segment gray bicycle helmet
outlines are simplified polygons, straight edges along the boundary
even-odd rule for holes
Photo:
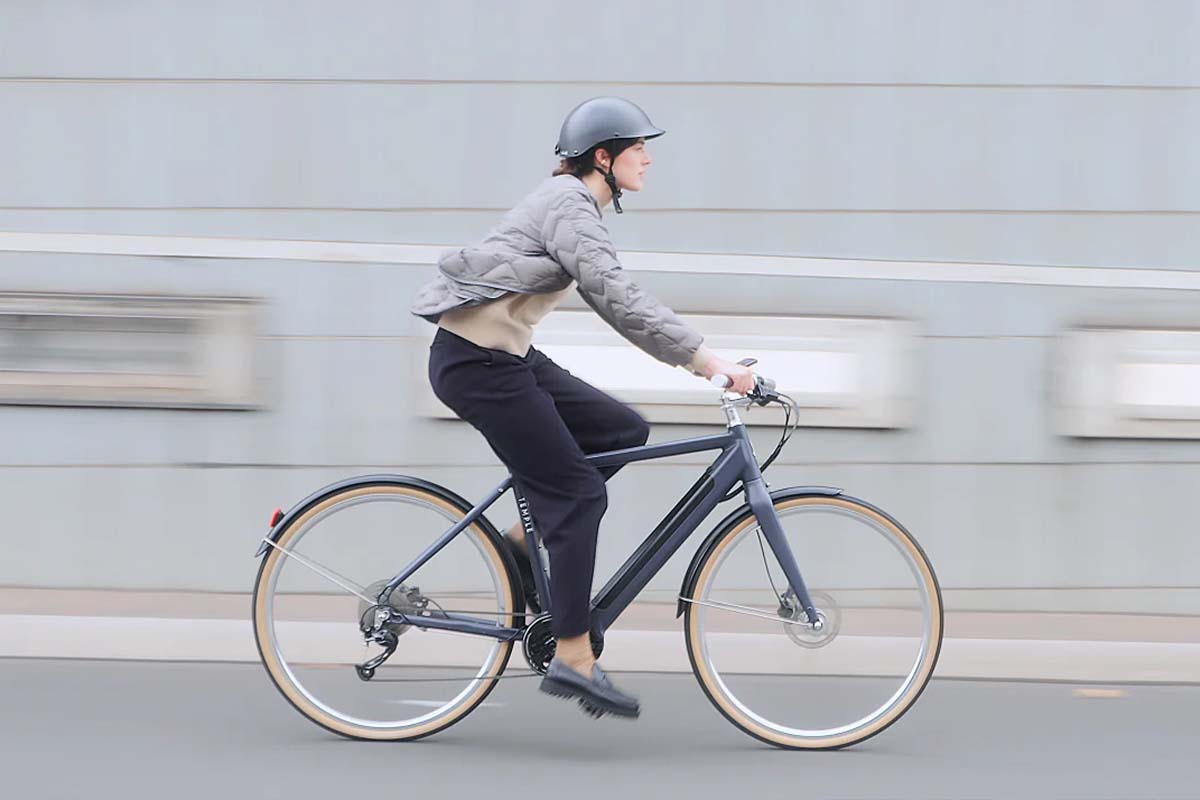
[[[575,107],[566,117],[562,125],[555,153],[562,158],[573,158],[584,154],[597,145],[614,140],[651,139],[662,135],[666,132],[654,125],[644,111],[634,103],[624,98],[606,96],[589,99]],[[600,169],[612,192],[614,207],[617,213],[623,213],[619,201],[621,192],[610,169],[606,172]]]

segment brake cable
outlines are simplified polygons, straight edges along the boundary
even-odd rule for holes
[[[768,458],[759,465],[760,473],[764,473],[779,455],[799,426],[800,417],[797,402],[788,395],[772,390],[773,397],[760,405],[776,403],[783,407],[785,415],[780,440]],[[723,503],[745,492],[745,484],[740,484],[722,498],[718,503]]]
[[[797,402],[788,395],[776,392],[778,400],[772,402],[778,402],[784,408],[785,416],[781,438],[771,455],[760,466],[760,471],[765,472],[778,456],[798,427],[800,418]],[[791,421],[793,412],[795,412],[795,420]]]

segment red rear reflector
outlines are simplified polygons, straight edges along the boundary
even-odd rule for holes
[[[281,509],[277,508],[272,514],[270,520],[270,527],[274,527],[279,521],[283,517],[283,513]]]

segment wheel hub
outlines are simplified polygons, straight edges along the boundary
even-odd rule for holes
[[[840,609],[832,597],[823,592],[810,592],[810,597],[817,614],[817,624],[811,623],[793,591],[789,588],[781,598],[779,615],[785,619],[784,628],[789,638],[796,644],[802,647],[813,649],[824,647],[834,640],[840,631],[841,617]]]
[[[360,598],[358,605],[359,625],[365,636],[370,639],[372,634],[384,629],[399,637],[410,629],[411,625],[391,620],[399,613],[412,619],[425,613],[430,601],[422,595],[418,587],[410,587],[402,584],[391,592],[386,605],[368,603]],[[366,589],[365,596],[376,597],[387,587],[388,579],[373,582]]]
[[[379,644],[384,651],[365,662],[354,667],[360,680],[368,681],[373,677],[377,668],[389,659],[396,649],[399,637],[411,628],[410,624],[395,621],[401,613],[411,619],[425,613],[430,601],[421,594],[418,587],[408,587],[402,584],[389,594],[387,605],[358,600],[358,623],[365,642]],[[388,584],[389,580],[381,580],[368,585],[364,594],[370,597],[378,597]]]

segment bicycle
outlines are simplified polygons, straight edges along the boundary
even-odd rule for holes
[[[683,617],[686,649],[695,678],[715,708],[740,730],[771,745],[796,749],[836,749],[863,741],[887,728],[913,705],[934,673],[943,638],[941,591],[930,562],[914,538],[887,513],[834,487],[802,486],[769,491],[762,476],[798,427],[797,404],[761,376],[747,397],[721,392],[725,433],[588,455],[598,467],[715,450],[718,456],[597,594],[591,604],[593,651],[602,653],[605,632],[717,505],[744,493],[747,501],[721,520],[694,554],[678,595],[674,617]],[[258,651],[274,685],[301,714],[329,731],[355,739],[414,740],[448,728],[482,703],[502,677],[517,641],[534,676],[544,673],[554,651],[546,560],[528,503],[508,477],[475,506],[437,483],[400,475],[364,475],[328,485],[284,512],[277,508],[255,556],[261,559],[253,596],[253,624]],[[544,613],[529,615],[513,558],[484,512],[512,488],[534,567],[537,600]],[[775,404],[786,412],[779,442],[770,457],[760,465],[738,410]],[[406,562],[389,560],[401,549],[411,553]],[[398,573],[386,565],[407,563]]]

